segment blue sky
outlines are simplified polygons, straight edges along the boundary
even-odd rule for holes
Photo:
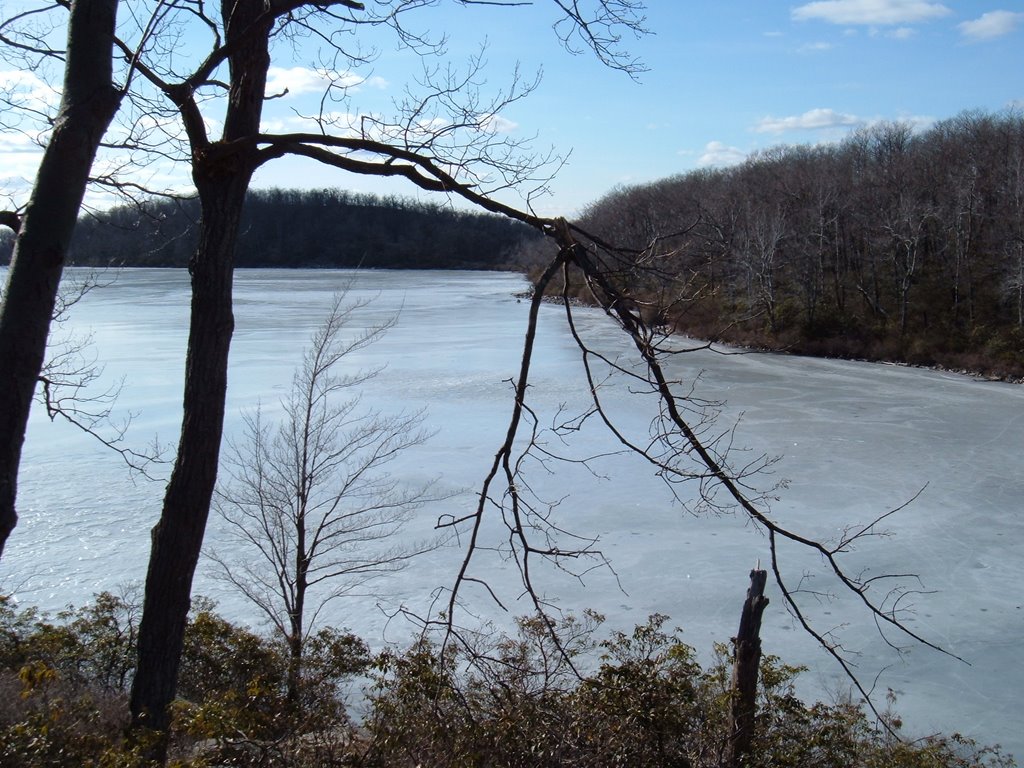
[[[550,0],[538,0],[530,6],[510,8],[442,3],[409,18],[417,27],[448,35],[449,60],[459,63],[486,44],[487,71],[483,92],[503,87],[517,61],[526,77],[542,69],[540,84],[530,97],[503,110],[495,122],[501,131],[514,138],[532,138],[537,150],[553,149],[570,157],[551,185],[551,195],[534,203],[538,213],[571,215],[616,186],[644,182],[698,168],[741,162],[749,153],[780,144],[836,141],[862,126],[885,120],[906,120],[922,127],[969,109],[991,111],[1024,106],[1024,2],[1007,0],[936,1],[928,0],[825,0],[807,3],[731,0],[713,3],[649,0],[644,16],[652,34],[623,43],[650,68],[637,81],[602,66],[593,56],[567,54],[550,28],[558,10]],[[414,55],[393,50],[385,37],[375,62],[355,76],[346,110],[353,115],[386,112],[418,68]],[[305,50],[280,49],[268,91],[289,88],[288,95],[267,103],[267,126],[283,129],[317,104],[323,83]],[[354,177],[304,161],[281,161],[258,172],[256,186],[338,186],[356,190],[414,194],[408,186]],[[14,194],[30,175],[33,152],[0,133],[0,196]],[[8,67],[0,60],[0,85]]]
[[[908,120],[922,127],[969,109],[995,111],[1011,106],[1024,107],[1024,3],[1003,1],[931,2],[924,0],[835,0],[802,4],[753,0],[710,2],[649,2],[646,14],[650,36],[623,42],[649,66],[638,82],[603,67],[591,56],[566,54],[549,27],[556,9],[542,2],[531,9],[481,9],[448,12],[452,52],[470,52],[485,35],[495,85],[517,59],[527,73],[543,67],[542,83],[531,97],[502,113],[520,134],[536,137],[536,145],[572,154],[552,185],[552,196],[537,205],[545,213],[572,214],[617,185],[639,183],[698,168],[739,162],[751,152],[780,144],[834,141],[863,126],[882,120]],[[392,82],[390,62],[384,57],[374,67],[378,75]],[[277,171],[263,175],[279,182]]]

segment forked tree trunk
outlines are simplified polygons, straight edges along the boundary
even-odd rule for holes
[[[0,309],[0,555],[17,522],[16,503],[18,470],[32,399],[44,361],[48,333],[68,249],[98,146],[119,106],[122,95],[112,86],[112,60],[117,0],[74,0],[70,9],[63,95],[48,145],[44,152],[30,200],[21,219],[11,262],[3,305]]]
[[[152,545],[139,632],[138,663],[130,700],[133,730],[150,729],[156,733],[147,750],[149,758],[164,762],[171,704],[174,699],[188,613],[193,576],[199,557],[217,474],[224,418],[229,350],[233,331],[232,288],[234,261],[243,203],[256,162],[252,145],[242,140],[258,134],[268,67],[271,23],[260,0],[224,0],[222,12],[226,25],[226,43],[235,47],[229,59],[231,84],[222,142],[204,145],[201,134],[193,133],[193,176],[202,205],[198,248],[191,262],[192,298],[185,378],[182,427],[174,468],[166,491],[161,518],[152,533]]]

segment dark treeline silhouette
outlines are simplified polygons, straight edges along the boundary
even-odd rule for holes
[[[1003,376],[1024,376],[1024,113],[1016,110],[994,114],[964,113],[917,134],[908,124],[886,123],[863,129],[836,145],[782,147],[759,153],[735,168],[700,171],[610,193],[584,211],[580,226],[607,241],[632,248],[620,266],[635,295],[676,329],[698,336],[766,348],[970,369]]]
[[[276,189],[250,192],[246,200],[238,257],[239,267],[319,267],[507,269],[514,265],[512,254],[521,240],[535,236],[529,228],[501,216],[461,211],[439,205],[391,197],[383,198],[333,189],[299,191]],[[195,250],[199,205],[196,199],[179,200],[152,200],[137,206],[124,206],[83,217],[75,232],[68,262],[80,266],[105,265],[168,267],[184,267]],[[0,259],[5,263],[10,254],[10,241],[0,241]]]
[[[693,172],[644,185],[617,189],[588,207],[578,221],[583,230],[624,248],[621,273],[633,295],[674,330],[713,340],[810,354],[910,362],[1012,377],[1024,376],[1024,112],[1013,110],[992,114],[969,111],[918,133],[907,123],[885,123],[862,129],[839,144],[784,146],[758,153],[737,167]],[[360,195],[340,190],[275,190],[251,192],[247,200],[239,258],[240,266],[523,269],[539,262],[540,251],[550,246],[526,227],[506,219],[407,200]],[[162,200],[85,217],[76,231],[70,258],[75,265],[185,266],[194,248],[197,202]],[[11,238],[0,239],[0,260],[8,257]]]

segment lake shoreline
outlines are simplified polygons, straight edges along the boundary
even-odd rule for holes
[[[698,343],[718,345],[742,353],[769,354],[791,357],[803,357],[811,359],[831,360],[882,365],[952,374],[983,382],[993,383],[1024,384],[1024,376],[1006,375],[997,375],[980,370],[974,370],[962,367],[951,367],[938,364],[924,364],[883,357],[874,358],[850,355],[840,355],[818,354],[795,347],[743,344],[730,341],[726,339],[712,341],[695,337],[684,331],[661,328],[668,336],[690,339]],[[595,303],[586,301],[578,297],[568,297],[571,306],[578,307],[601,308]],[[563,305],[565,299],[560,296],[545,295],[541,301],[551,304]],[[529,290],[514,293],[517,299],[533,299],[533,285]]]

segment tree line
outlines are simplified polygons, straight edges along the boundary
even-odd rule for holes
[[[581,228],[619,248],[615,268],[654,317],[699,337],[814,354],[891,360],[1024,376],[1024,112],[1010,110],[994,114],[966,112],[918,133],[907,123],[886,123],[862,129],[840,143],[814,146],[785,146],[758,153],[734,168],[698,171],[612,192],[588,207],[580,221]]]
[[[535,231],[504,216],[459,210],[436,203],[354,193],[337,189],[297,190],[270,189],[249,191],[242,212],[237,265],[244,267],[301,267],[457,269],[507,269],[515,266],[514,253],[523,239],[537,238]],[[69,251],[69,264],[81,266],[186,267],[196,247],[200,209],[198,198],[177,199],[157,198],[83,216],[76,227]],[[13,244],[13,235],[0,242],[0,262],[8,261]]]

